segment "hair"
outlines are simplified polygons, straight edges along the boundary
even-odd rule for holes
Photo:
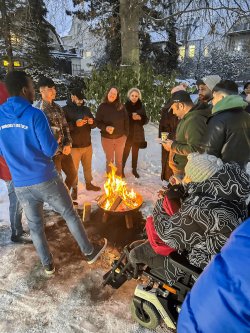
[[[121,110],[122,106],[122,104],[120,98],[120,92],[118,88],[114,86],[111,86],[106,92],[103,99],[103,103],[109,103],[108,98],[108,93],[109,93],[111,89],[116,89],[117,91],[117,97],[115,101],[113,102],[115,105],[117,109],[117,110]]]
[[[137,88],[133,88],[129,89],[129,90],[127,94],[127,97],[130,98],[130,95],[133,94],[131,93],[135,91],[139,96],[140,101],[142,98],[141,91]]]
[[[74,87],[76,88],[72,88],[70,91],[70,94],[77,97],[79,100],[82,100],[86,98],[84,94],[84,93],[81,88],[80,88]]]
[[[205,84],[202,79],[198,79],[196,82],[196,86],[198,87],[200,85],[205,85]]]
[[[38,89],[41,87],[47,87],[51,88],[56,86],[55,85],[54,81],[50,78],[44,77],[46,76],[43,76],[39,78],[37,85]]]
[[[10,96],[20,96],[21,92],[24,87],[28,87],[28,81],[29,75],[27,74],[23,71],[12,71],[8,73],[5,78],[5,84]]]
[[[223,80],[216,84],[212,91],[213,92],[222,92],[228,95],[237,95],[238,93],[238,86],[234,81],[230,80]]]
[[[247,88],[250,84],[250,80],[248,83],[247,81],[244,85],[244,90],[247,89]]]

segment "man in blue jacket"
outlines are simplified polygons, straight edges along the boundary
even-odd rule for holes
[[[35,247],[47,274],[53,274],[55,269],[44,231],[43,216],[43,203],[46,202],[62,215],[86,259],[89,264],[94,263],[105,249],[107,242],[104,238],[104,244],[93,246],[89,241],[81,222],[80,218],[74,209],[72,201],[66,188],[56,170],[52,159],[58,147],[58,145],[51,130],[46,116],[41,110],[34,108],[31,104],[34,99],[34,89],[32,79],[24,72],[18,71],[7,74],[5,82],[8,91],[11,97],[5,103],[0,106],[0,153],[5,159],[11,172],[15,188],[16,194],[25,212],[28,222],[32,239]]]
[[[220,253],[216,255],[201,275],[188,295],[185,300],[180,313],[177,332],[182,333],[250,333],[250,271],[250,219],[246,219],[232,234]]]

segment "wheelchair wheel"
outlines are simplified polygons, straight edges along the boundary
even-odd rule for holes
[[[161,318],[155,307],[150,303],[146,301],[142,301],[142,309],[135,305],[134,301],[132,301],[131,306],[131,310],[132,318],[136,321],[142,326],[149,329],[155,329],[160,323]]]

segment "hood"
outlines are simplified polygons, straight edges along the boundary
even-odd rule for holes
[[[215,112],[225,111],[231,109],[238,108],[242,108],[244,109],[248,104],[248,103],[244,101],[244,100],[241,96],[235,95],[230,95],[225,97],[215,105],[212,109],[212,114],[217,113]]]
[[[225,163],[221,170],[216,173],[210,178],[202,182],[198,183],[189,183],[187,187],[188,193],[191,195],[205,195],[212,196],[216,199],[217,198],[223,198],[230,201],[237,200],[246,200],[250,192],[250,178],[245,170],[241,169],[239,165],[235,163],[229,164],[230,163]]]
[[[66,103],[66,105],[72,108],[73,107],[78,108],[82,108],[84,106],[84,102],[83,101],[82,105],[78,106],[74,103],[73,103],[71,99],[68,99]]]
[[[10,97],[5,103],[0,106],[0,113],[5,117],[11,119],[15,119],[20,118],[23,114],[25,110],[31,106],[31,104],[29,101],[22,97]]]

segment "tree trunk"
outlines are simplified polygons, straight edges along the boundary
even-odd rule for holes
[[[2,18],[3,26],[2,24],[3,33],[3,37],[6,49],[8,65],[8,71],[12,71],[14,68],[13,52],[11,38],[10,23],[9,18],[7,13],[7,9],[5,0],[1,0],[0,3],[0,11]]]
[[[140,65],[139,56],[139,52],[140,48],[139,43],[139,21],[141,12],[141,8],[144,1],[140,0],[139,1],[129,0],[120,0],[120,11],[121,33],[121,41],[122,61],[122,65],[127,66],[132,66],[135,68]]]

